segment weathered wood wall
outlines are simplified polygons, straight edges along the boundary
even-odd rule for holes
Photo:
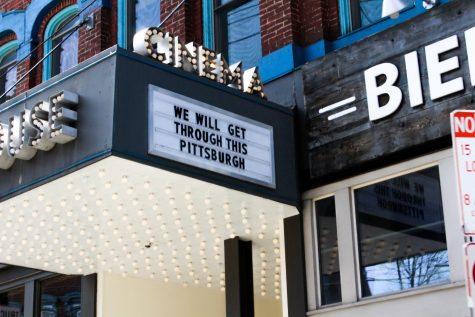
[[[450,124],[449,115],[452,110],[461,108],[474,109],[475,88],[471,87],[463,32],[475,26],[475,0],[455,0],[451,3],[438,7],[403,24],[384,31],[308,64],[303,67],[304,88],[307,131],[307,146],[309,165],[306,182],[307,188],[371,170],[390,163],[404,160],[450,146]],[[397,85],[402,89],[404,97],[402,105],[397,112],[385,119],[374,122],[369,121],[364,78],[364,70],[384,62],[390,62],[398,67],[400,74]],[[461,65],[460,69],[444,76],[444,81],[463,76],[466,91],[435,101],[430,100],[424,49],[426,45],[456,34],[459,36],[460,47],[444,55],[443,59],[458,55]],[[424,93],[424,105],[413,109],[409,105],[404,55],[414,50],[418,50]],[[319,114],[318,109],[352,96],[356,96],[356,101],[347,107],[357,106],[357,111],[332,121],[327,119],[329,113]]]

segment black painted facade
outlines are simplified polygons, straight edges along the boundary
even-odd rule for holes
[[[310,189],[320,185],[345,178],[436,151],[451,147],[449,114],[456,109],[474,109],[475,89],[471,83],[464,32],[475,27],[475,2],[468,0],[459,0],[437,7],[403,24],[386,30],[357,43],[329,54],[302,67],[304,107],[301,111],[305,117],[306,131],[302,141],[302,151],[307,159],[308,166],[302,166],[305,177],[304,188]],[[374,121],[369,120],[368,104],[364,72],[372,67],[382,63],[391,63],[399,69],[399,76],[394,86],[401,88],[403,99],[397,111],[382,119]],[[465,86],[464,90],[435,100],[431,100],[428,79],[425,51],[426,46],[455,35],[456,35],[460,46],[440,55],[441,62],[457,56],[460,68],[441,75],[445,82],[461,77]],[[410,106],[405,59],[405,55],[415,51],[418,55],[423,95],[423,104],[415,107]],[[322,113],[323,108],[354,96],[356,100],[338,109]],[[329,121],[329,116],[343,110],[348,110],[352,107],[356,107],[356,111]],[[381,96],[381,106],[387,101],[387,96]],[[380,84],[384,84],[384,78],[378,78]]]

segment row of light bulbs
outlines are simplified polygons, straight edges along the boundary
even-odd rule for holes
[[[47,191],[38,192],[35,200],[28,196],[15,204],[0,208],[0,217],[10,231],[0,234],[0,254],[5,254],[7,262],[33,263],[45,269],[57,267],[62,271],[74,268],[75,273],[81,274],[99,269],[112,272],[118,271],[124,275],[147,276],[165,281],[176,280],[184,285],[195,284],[211,287],[217,284],[224,291],[223,240],[238,235],[249,235],[256,231],[259,240],[271,239],[273,248],[254,252],[259,254],[260,262],[257,266],[260,278],[258,288],[262,296],[266,296],[273,287],[276,299],[280,298],[280,255],[278,222],[269,226],[265,212],[258,213],[258,222],[245,204],[237,209],[228,202],[224,202],[219,213],[215,212],[211,194],[204,197],[205,213],[198,213],[191,191],[185,191],[183,200],[178,201],[171,185],[164,188],[167,198],[164,203],[153,190],[153,181],[143,180],[142,189],[127,175],[120,176],[120,185],[107,178],[107,173],[101,169],[97,175],[104,180],[98,185],[86,186],[91,179],[90,175],[82,175],[66,184],[67,193],[62,198]],[[219,279],[210,266],[219,266]],[[178,232],[179,244],[171,240]],[[72,200],[76,201],[77,208],[70,208]],[[158,258],[149,255],[158,252]],[[186,208],[179,207],[185,201]],[[224,220],[225,228],[219,225]],[[177,264],[186,262],[186,267]],[[122,191],[128,195],[119,195]],[[139,196],[145,196],[149,202]],[[171,208],[171,218],[168,212]],[[212,238],[209,242],[209,232]],[[143,247],[149,244],[149,249]]]

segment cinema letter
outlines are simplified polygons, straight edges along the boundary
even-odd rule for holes
[[[429,86],[431,99],[435,100],[463,90],[464,88],[463,80],[461,77],[445,82],[442,81],[442,75],[448,72],[455,70],[459,68],[459,60],[457,56],[441,61],[440,58],[440,54],[444,53],[459,47],[458,37],[455,35],[425,47]]]
[[[475,27],[470,29],[465,32],[465,38],[467,50],[468,62],[470,73],[471,81],[471,85],[475,87]]]
[[[423,95],[420,71],[419,61],[417,51],[415,51],[405,55],[405,59],[407,78],[409,95],[410,103],[411,107],[415,107],[423,104]]]
[[[395,112],[401,104],[402,100],[402,92],[395,84],[399,76],[399,72],[396,66],[390,63],[384,63],[375,66],[369,69],[364,72],[367,97],[369,116],[371,121],[379,120],[388,116]],[[379,99],[381,95],[389,95],[389,100],[386,105],[380,106]],[[385,83],[378,87],[377,78],[383,75],[386,77]]]

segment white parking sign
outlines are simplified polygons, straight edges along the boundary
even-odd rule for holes
[[[464,233],[467,235],[475,235],[475,111],[465,110],[456,111],[451,114],[451,122],[453,143],[454,157],[456,166],[458,189],[459,203]]]

